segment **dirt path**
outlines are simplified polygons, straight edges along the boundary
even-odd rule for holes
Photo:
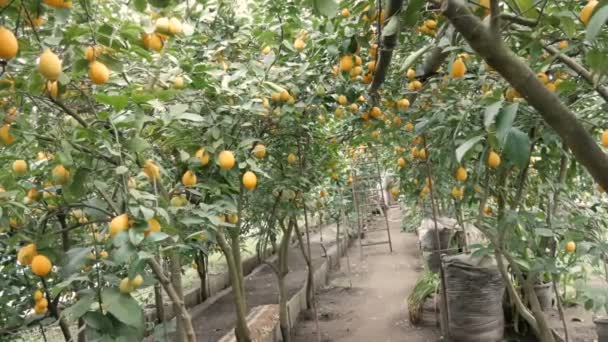
[[[414,342],[436,342],[439,335],[436,327],[413,327],[408,320],[406,298],[414,285],[420,270],[420,261],[417,255],[417,237],[413,234],[400,232],[401,211],[395,208],[389,211],[390,226],[393,243],[393,253],[389,253],[389,248],[386,244],[364,247],[364,259],[360,260],[358,243],[356,241],[349,251],[350,256],[352,288],[349,287],[346,258],[341,259],[341,270],[333,273],[330,285],[319,293],[320,326],[322,333],[323,341],[368,342],[374,341],[383,342],[403,341]],[[314,333],[314,325],[312,321],[302,320],[296,328],[294,342],[307,342],[316,341]],[[370,241],[381,241],[386,238],[386,230],[369,233]],[[376,220],[369,228],[384,227],[384,220]]]

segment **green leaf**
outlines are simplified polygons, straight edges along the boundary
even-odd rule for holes
[[[538,236],[547,237],[552,237],[555,235],[552,230],[545,228],[537,228],[536,227],[535,232]]]
[[[144,323],[142,310],[138,302],[129,295],[120,293],[117,288],[106,288],[102,290],[102,298],[108,312],[121,322],[127,325],[137,328],[141,327]]]
[[[113,96],[99,93],[95,95],[95,97],[98,102],[112,106],[118,111],[122,110],[123,109],[127,106],[128,102],[128,97],[123,95],[121,95]]]
[[[137,153],[140,153],[150,148],[150,144],[146,141],[140,137],[134,137],[134,138],[127,142],[126,146],[129,151]]]
[[[204,117],[198,114],[188,113],[183,113],[176,116],[175,115],[175,119],[180,120],[186,120],[196,122],[200,122],[204,121]]]
[[[457,148],[456,151],[456,158],[459,163],[460,163],[464,155],[476,144],[484,138],[483,136],[477,136],[468,140]]]
[[[313,0],[314,2],[314,7],[316,11],[320,14],[329,18],[332,18],[336,16],[338,11],[338,5],[335,0]]]
[[[515,164],[521,168],[525,167],[527,164],[529,159],[531,144],[531,142],[528,135],[520,130],[516,128],[511,128],[509,131],[504,149],[504,153],[507,158]]]
[[[484,115],[484,126],[485,126],[487,130],[494,122],[495,118],[499,112],[502,106],[502,101],[498,101],[486,107]]]
[[[66,309],[62,311],[62,316],[66,318],[67,320],[72,322],[77,320],[87,312],[91,307],[91,306],[96,300],[95,294],[91,293],[87,293],[80,298],[77,302],[70,306]]]
[[[126,166],[122,165],[115,169],[115,173],[119,175],[126,174],[124,173],[128,172],[128,168]]]
[[[586,35],[586,41],[593,42],[599,33],[602,27],[608,19],[608,6],[605,6],[594,12],[587,26]]]
[[[135,0],[134,5],[137,11],[143,12],[147,7],[147,1],[145,0]]]
[[[517,113],[518,107],[518,103],[512,103],[503,108],[503,109],[498,115],[496,119],[497,134],[498,141],[502,147],[504,146],[506,137],[509,132],[511,128]]]
[[[407,27],[414,27],[419,19],[422,8],[425,4],[425,0],[411,0],[408,4],[408,6],[405,12],[405,16],[404,25]]]
[[[149,234],[147,238],[149,241],[154,242],[162,241],[171,237],[167,234],[163,232],[155,232],[150,234]]]
[[[81,270],[87,260],[87,256],[91,253],[91,247],[77,247],[69,250],[66,254],[65,260],[66,262],[62,268],[61,266],[61,273],[65,276],[72,274]]]

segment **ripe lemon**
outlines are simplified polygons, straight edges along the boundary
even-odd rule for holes
[[[422,87],[422,83],[420,81],[416,80],[410,82],[408,86],[409,90],[416,91],[421,89]]]
[[[453,78],[459,78],[463,77],[466,73],[467,69],[465,64],[462,59],[463,58],[458,58],[453,62],[452,67],[452,73],[451,73]]]
[[[582,21],[585,26],[587,26],[590,19],[595,8],[598,4],[598,0],[590,0],[583,8],[580,13],[579,16],[580,20]]]
[[[60,185],[64,185],[68,182],[70,175],[69,171],[62,165],[57,165],[52,171],[52,178],[54,183]]]
[[[115,236],[119,233],[128,229],[129,227],[129,219],[128,215],[125,213],[118,216],[114,217],[111,221],[109,225],[109,232],[111,237]]]
[[[397,108],[404,110],[409,108],[410,104],[409,100],[405,98],[404,98],[397,101]]]
[[[410,122],[408,121],[405,126],[405,130],[409,132],[413,131],[414,127],[414,125]]]
[[[128,294],[132,292],[134,289],[128,277],[126,277],[122,279],[119,285],[119,291],[124,294]]]
[[[49,274],[51,270],[52,266],[52,264],[48,257],[44,255],[38,254],[32,259],[31,266],[32,272],[37,275],[43,277]]]
[[[200,162],[202,166],[204,166],[208,164],[210,159],[210,156],[208,152],[206,152],[205,148],[200,148],[195,154],[195,156]]]
[[[558,47],[561,49],[565,49],[569,47],[569,45],[568,41],[564,40],[563,40],[558,43]]]
[[[397,187],[392,187],[390,190],[391,195],[395,198],[399,196],[400,192],[400,189]]]
[[[6,124],[4,124],[0,129],[0,139],[5,145],[9,145],[13,143],[14,142],[14,138],[10,133],[10,125]]]
[[[288,156],[287,160],[289,164],[295,164],[297,162],[297,158],[295,154],[291,153]]]
[[[466,169],[464,167],[460,167],[456,170],[455,175],[455,179],[461,182],[467,181],[466,180],[468,176]]]
[[[92,62],[101,54],[101,50],[99,47],[95,46],[90,46],[86,47],[84,52],[85,58],[87,61]]]
[[[566,252],[569,253],[574,253],[576,249],[576,243],[573,241],[568,241],[566,245]]]
[[[262,49],[262,53],[265,55],[268,55],[272,50],[270,46],[266,46]]]
[[[28,191],[27,196],[27,198],[31,201],[36,201],[39,199],[40,195],[40,194],[36,188],[32,188]]]
[[[47,309],[48,305],[48,300],[45,298],[40,298],[40,299],[36,301],[36,307],[42,309]]]
[[[189,170],[185,172],[182,177],[182,184],[187,187],[190,187],[195,185],[197,181],[197,177],[196,176],[192,171]]]
[[[451,192],[452,197],[456,200],[460,200],[463,198],[464,190],[462,187],[454,186]]]
[[[257,183],[257,177],[254,172],[248,171],[246,172],[245,172],[242,178],[242,182],[244,187],[249,190],[253,190],[256,187]]]
[[[148,227],[145,231],[147,233],[153,232],[157,232],[161,231],[161,225],[158,220],[154,219],[156,218],[152,218],[148,220],[147,219]]]
[[[41,290],[36,290],[34,293],[33,297],[36,302],[40,301],[43,297],[43,294]]]
[[[156,33],[152,33],[148,34],[147,33],[142,36],[143,45],[149,49],[153,50],[157,52],[161,51],[164,46],[164,40],[162,36]]]
[[[341,16],[345,18],[350,16],[350,12],[348,8],[343,8],[341,11]]]
[[[26,161],[24,160],[17,160],[12,164],[12,168],[13,172],[17,175],[22,175],[26,173],[28,169],[28,165]]]
[[[58,82],[56,81],[47,81],[46,86],[46,90],[51,97],[55,99],[58,95]]]
[[[39,57],[38,67],[38,71],[48,80],[53,81],[57,80],[62,71],[62,63],[58,56],[51,51],[50,49],[46,49]]]
[[[266,147],[262,144],[257,144],[254,148],[252,152],[256,158],[262,159],[265,158],[267,151]]]
[[[154,181],[160,179],[160,168],[150,159],[145,162],[143,169],[144,174],[150,179],[148,180]]]
[[[437,26],[437,21],[430,19],[424,21],[424,26],[425,26],[429,29],[435,29]]]
[[[135,288],[140,287],[143,283],[144,279],[143,278],[140,274],[138,274],[130,280],[130,283],[134,289]]]
[[[400,157],[397,162],[399,168],[404,168],[406,165],[406,160],[402,157]]]
[[[601,136],[601,143],[603,147],[608,148],[608,129],[605,129]]]
[[[379,107],[373,107],[370,112],[370,115],[374,118],[380,118],[382,116],[382,112]]]
[[[13,32],[2,26],[0,26],[0,58],[7,61],[17,56],[18,50],[18,42]]]
[[[183,89],[185,84],[184,78],[181,76],[176,76],[173,81],[173,88],[176,89]]]
[[[350,71],[350,75],[352,80],[353,79],[362,74],[363,71],[361,67],[359,66],[354,66]]]
[[[229,170],[233,168],[235,164],[235,159],[234,155],[232,151],[225,150],[221,152],[220,153],[218,157],[218,162],[221,168],[227,170]]]
[[[490,151],[489,156],[488,154],[487,165],[491,168],[497,168],[500,164],[501,163],[501,159],[499,155],[495,152],[494,151]]]
[[[537,75],[538,79],[545,84],[549,83],[549,78],[546,73],[542,72],[539,72]]]
[[[362,60],[360,56],[356,55],[354,56],[355,60],[355,65],[357,66],[361,66],[362,64]]]
[[[297,51],[301,51],[305,48],[306,44],[303,39],[299,38],[297,38],[294,42],[293,46]]]
[[[423,148],[419,150],[418,154],[418,158],[424,160],[427,158],[427,153],[426,149]]]
[[[322,189],[320,192],[320,197],[326,197],[328,194],[326,190]]]
[[[20,264],[26,266],[24,265],[29,265],[31,264],[33,259],[37,254],[37,248],[35,244],[32,243],[25,246],[21,247],[19,251],[18,250],[17,258]]]
[[[239,219],[238,215],[233,213],[232,213],[228,215],[227,216],[226,220],[231,224],[236,225],[238,223]]]
[[[106,65],[98,61],[92,61],[89,66],[89,76],[91,80],[94,84],[101,85],[106,83],[109,79],[110,73],[109,75],[109,70]]]
[[[338,103],[341,105],[346,105],[348,102],[347,97],[343,95],[339,95],[337,99]]]
[[[414,80],[416,77],[416,71],[414,69],[410,68],[409,68],[406,73],[406,77],[410,80]]]
[[[174,17],[173,17],[169,19],[168,28],[169,33],[174,34],[178,34],[182,32],[183,30],[183,26],[181,22],[178,18]]]
[[[371,61],[367,63],[367,67],[369,72],[374,72],[376,68],[376,63],[375,61]]]
[[[401,117],[397,116],[395,116],[392,121],[394,126],[400,127],[402,123],[402,121]]]
[[[345,55],[340,58],[339,65],[339,70],[342,72],[349,72],[354,67],[354,63],[352,55]]]

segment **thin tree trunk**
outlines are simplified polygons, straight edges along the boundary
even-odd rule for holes
[[[207,258],[202,251],[196,252],[195,260],[197,267],[197,271],[201,284],[201,292],[200,290],[201,302],[209,298],[208,281],[208,277]]]
[[[224,235],[223,229],[220,230],[217,236],[217,240],[223,252],[227,262],[234,296],[234,301],[237,319],[235,329],[235,335],[238,342],[251,342],[251,334],[246,322],[247,310],[246,299],[241,289],[243,288],[241,284],[243,280],[239,275],[238,267],[235,264],[234,254]]]
[[[176,294],[180,300],[183,305],[185,305],[184,300],[182,283],[180,255],[178,250],[171,250],[169,262],[170,276],[171,282]],[[177,315],[177,312],[179,312],[179,308],[177,303],[173,303],[174,309],[176,316],[176,342],[186,342],[185,326],[184,317]]]
[[[175,314],[181,316],[185,324],[184,328],[186,336],[186,341],[191,342],[196,342],[197,340],[196,335],[193,328],[190,316],[183,302],[174,289],[170,279],[166,276],[162,268],[158,262],[154,259],[148,259],[148,263],[151,267],[157,278],[178,310]]]
[[[293,228],[295,225],[294,220],[292,217],[286,228],[282,227],[283,233],[280,245],[280,249],[278,261],[279,266],[277,275],[279,291],[279,306],[280,310],[279,313],[281,333],[284,342],[291,342],[291,337],[290,324],[288,314],[288,306],[287,308],[288,294],[287,287],[285,279],[289,271],[288,267],[288,263],[290,239],[292,234]]]

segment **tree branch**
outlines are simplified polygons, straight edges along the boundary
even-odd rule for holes
[[[490,22],[492,33],[498,38],[500,38],[501,34],[500,29],[501,31],[500,24],[500,13],[499,0],[490,0],[490,11],[491,15]]]
[[[577,62],[572,58],[563,53],[553,46],[549,45],[543,42],[542,45],[545,50],[553,55],[563,63],[582,77],[589,83],[606,102],[608,102],[608,87],[599,84],[594,81],[592,73],[583,66]]]
[[[581,163],[601,186],[608,189],[608,158],[597,143],[585,129],[574,113],[569,110],[561,101],[557,95],[546,88],[536,76],[535,72],[509,49],[502,40],[496,39],[479,19],[471,13],[466,4],[460,0],[443,0],[442,7],[443,13],[463,36],[472,48],[491,66],[501,74],[528,102],[559,135],[564,142],[572,151],[577,160]]]
[[[78,114],[69,108],[61,101],[49,96],[48,99],[53,103],[63,110],[64,112],[78,121],[83,127],[87,128],[88,126],[87,122],[82,119]]]

